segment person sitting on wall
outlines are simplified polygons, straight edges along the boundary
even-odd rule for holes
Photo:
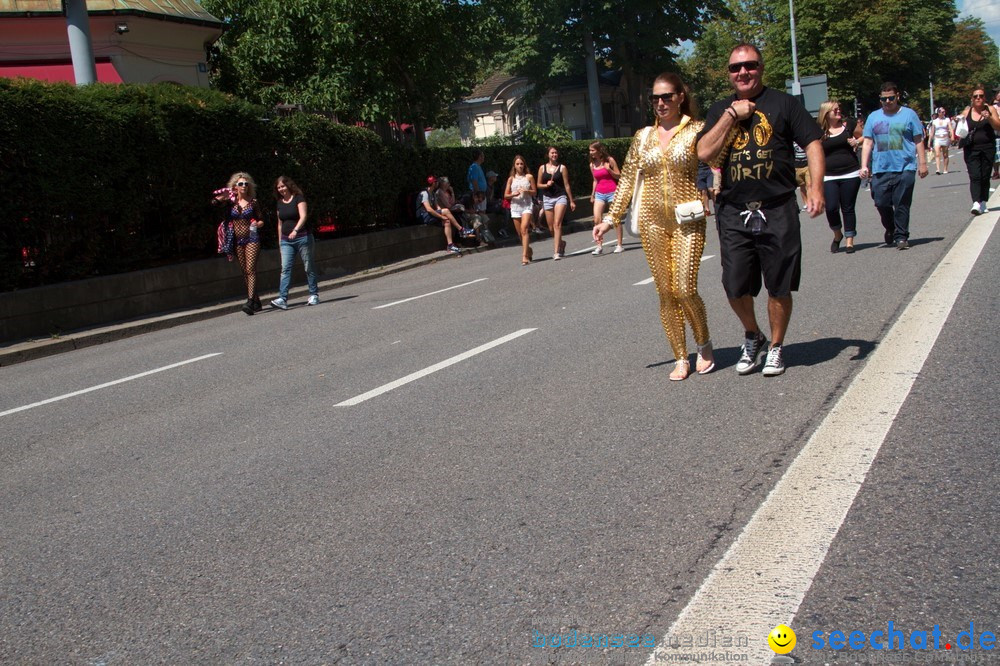
[[[457,230],[461,237],[475,237],[475,231],[463,228],[459,223],[452,212],[446,208],[437,207],[436,193],[438,188],[438,179],[432,175],[427,177],[427,187],[419,195],[417,205],[417,217],[423,224],[439,224],[443,226],[448,251],[459,255],[461,251],[453,242],[453,229]]]

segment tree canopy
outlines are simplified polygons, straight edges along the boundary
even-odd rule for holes
[[[926,116],[929,81],[934,80],[937,99],[951,106],[968,98],[968,86],[975,80],[988,86],[1000,84],[1000,69],[996,62],[996,47],[978,19],[966,18],[956,21],[955,0],[875,0],[863,5],[851,0],[794,0],[799,76],[827,74],[830,98],[849,101],[857,97],[868,111],[877,107],[877,91],[884,80],[894,80],[908,95],[909,102]],[[725,67],[731,48],[743,40],[759,45],[765,58],[765,84],[781,89],[793,77],[788,0],[728,0],[727,14],[708,25],[689,56],[682,61],[683,70],[701,101],[708,103],[730,92]]]
[[[436,121],[450,103],[472,88],[481,69],[480,59],[487,19],[480,4],[456,0],[203,0],[202,5],[228,25],[212,57],[215,85],[220,89],[263,104],[297,104],[334,113],[343,120],[412,122],[417,128],[416,136],[422,141],[424,124]]]
[[[641,96],[654,77],[663,70],[677,70],[675,46],[682,40],[693,39],[701,35],[704,23],[723,7],[723,0],[551,0],[541,3],[531,0],[485,0],[484,5],[495,19],[504,42],[499,60],[506,70],[530,78],[540,93],[566,75],[583,73],[586,59],[596,55],[587,52],[584,45],[592,37],[597,57],[611,66],[621,69],[629,91],[629,104],[633,126],[641,124],[645,111]]]

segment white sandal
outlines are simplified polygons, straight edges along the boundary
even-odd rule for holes
[[[677,360],[675,363],[675,367],[669,376],[670,381],[681,381],[687,378],[690,374],[690,362],[685,359],[683,360]],[[673,372],[677,372],[683,366],[685,373],[683,376],[675,376]]]
[[[696,363],[696,369],[698,365],[706,360],[703,356],[702,352],[706,349],[713,351],[711,339],[702,345],[698,345],[698,351]],[[713,355],[713,359],[708,367],[701,370],[696,370],[698,375],[704,375],[710,373],[715,369],[714,354]]]

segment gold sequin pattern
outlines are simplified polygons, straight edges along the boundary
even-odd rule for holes
[[[696,183],[698,161],[695,146],[696,136],[703,126],[703,121],[693,121],[685,117],[665,150],[661,148],[656,129],[647,133],[643,129],[636,134],[628,152],[610,214],[612,220],[617,226],[631,204],[637,170],[641,168],[643,179],[639,209],[639,231],[643,247],[660,299],[660,315],[666,336],[677,361],[687,358],[684,320],[690,324],[696,343],[701,346],[709,341],[709,333],[704,303],[697,291],[697,279],[705,242],[706,224],[704,220],[682,225],[677,224],[674,211],[677,204],[701,199]]]

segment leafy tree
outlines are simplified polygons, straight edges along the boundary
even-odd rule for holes
[[[456,126],[440,128],[432,130],[427,138],[427,148],[461,147],[462,145],[460,128]]]
[[[876,108],[878,89],[884,80],[893,80],[905,91],[912,93],[927,87],[929,73],[939,66],[941,55],[955,29],[954,20],[956,14],[954,0],[876,0],[863,4],[850,0],[795,0],[796,34],[800,76],[827,73],[831,99],[849,99],[857,95],[870,108]],[[792,75],[788,3],[777,0],[773,7],[775,21],[768,30],[765,56],[769,84],[780,88]]]
[[[642,125],[647,109],[642,99],[645,90],[659,72],[677,69],[676,54],[670,48],[682,40],[693,39],[701,34],[703,22],[723,8],[723,0],[551,0],[539,3],[534,0],[484,0],[506,39],[502,52],[502,64],[507,70],[527,77],[535,84],[536,94],[541,94],[563,76],[583,73],[586,59],[595,55],[585,52],[584,45],[587,35],[592,37],[599,58],[614,67],[621,68],[629,91],[630,122],[634,126]]]
[[[482,147],[490,147],[509,146],[514,144],[510,136],[501,134],[497,132],[491,136],[482,138],[474,138],[471,142],[473,146]]]
[[[873,0],[866,4],[854,0],[794,0],[799,76],[827,74],[830,98],[848,101],[857,96],[869,110],[876,107],[878,89],[883,80],[893,80],[917,99],[927,87],[928,73],[940,70],[945,62],[954,58],[946,54],[955,26],[955,0]],[[765,62],[765,84],[783,90],[786,80],[793,78],[788,0],[729,0],[728,14],[710,24],[696,43],[692,55],[684,60],[684,70],[701,99],[708,102],[730,92],[725,68],[731,47],[742,41],[755,42],[762,50]]]
[[[1000,87],[1000,66],[997,61],[997,46],[987,33],[982,20],[974,17],[963,17],[956,22],[955,33],[941,54],[938,68],[931,73],[934,83],[936,106],[945,106],[952,114],[969,104],[973,86],[980,85],[986,86],[987,94]],[[929,91],[921,91],[913,100],[923,108],[929,109]]]
[[[417,142],[423,142],[425,124],[435,122],[451,102],[475,84],[488,25],[480,4],[459,0],[203,0],[205,8],[229,24],[212,57],[216,85],[220,89],[263,104],[292,103],[334,113],[343,120],[410,122],[414,125]]]
[[[546,146],[574,141],[574,139],[571,131],[561,124],[552,125],[547,128],[543,128],[533,120],[530,120],[525,124],[522,139],[522,143]]]
[[[722,15],[709,23],[690,54],[681,60],[681,73],[692,90],[698,103],[704,112],[711,103],[732,93],[726,66],[732,48],[741,43],[750,43],[761,46],[766,42],[766,30],[774,22],[772,4],[767,0],[729,0]]]

